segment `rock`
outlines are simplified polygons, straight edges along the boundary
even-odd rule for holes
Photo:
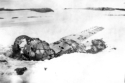
[[[23,75],[24,73],[27,69],[28,68],[24,67],[22,68],[16,68],[15,70],[18,76],[19,75]]]

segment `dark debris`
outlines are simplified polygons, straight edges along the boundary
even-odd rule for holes
[[[105,43],[102,39],[94,39],[96,40],[92,40],[92,42],[91,49],[87,50],[87,53],[90,53],[95,54],[100,52],[107,48],[107,47]]]
[[[15,70],[18,76],[19,75],[23,75],[24,73],[27,69],[28,68],[24,67],[22,68],[16,68]]]

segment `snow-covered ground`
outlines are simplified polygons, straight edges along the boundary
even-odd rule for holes
[[[51,83],[51,82],[58,83],[123,83],[124,81],[123,64],[122,60],[124,59],[120,56],[119,57],[119,53],[115,52],[113,53],[102,53],[95,55],[81,54],[77,53],[68,55],[64,55],[64,56],[54,60],[54,58],[52,61],[43,63],[38,63],[37,65],[33,66],[33,69],[34,73],[31,73],[30,77],[29,78],[31,83]],[[47,69],[45,72],[44,68],[48,68]]]
[[[27,83],[124,83],[124,69],[125,71],[124,64],[124,53],[122,49],[122,52],[120,48],[117,48],[117,50],[106,50],[101,53],[93,55],[94,54],[84,54],[80,53],[68,54],[62,56],[58,58],[53,59],[49,61],[41,62],[39,62],[30,69],[22,76],[20,76],[14,75],[10,77],[12,83],[23,83],[24,80]]]

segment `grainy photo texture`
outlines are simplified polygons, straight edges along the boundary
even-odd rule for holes
[[[125,83],[125,39],[125,0],[0,0],[0,83]]]

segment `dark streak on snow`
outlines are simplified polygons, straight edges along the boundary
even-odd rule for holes
[[[7,60],[0,60],[0,62],[6,62],[7,64]]]
[[[19,17],[12,17],[12,19],[17,19]]]
[[[80,9],[87,10],[91,10],[104,11],[117,11],[115,10],[121,11],[125,11],[125,9],[123,8],[118,8],[106,7],[89,7],[85,8],[64,8],[64,10],[75,9]]]
[[[55,11],[50,8],[34,8],[22,9],[10,9],[0,8],[0,11],[20,11],[27,10],[37,12],[42,13],[53,12]]]
[[[108,14],[108,16],[125,16],[125,14]]]
[[[29,16],[26,18],[39,18],[36,16]]]
[[[47,69],[45,66],[44,70],[46,71]]]
[[[111,49],[115,50],[118,48],[115,47]]]
[[[1,17],[0,17],[0,19],[5,19]]]

